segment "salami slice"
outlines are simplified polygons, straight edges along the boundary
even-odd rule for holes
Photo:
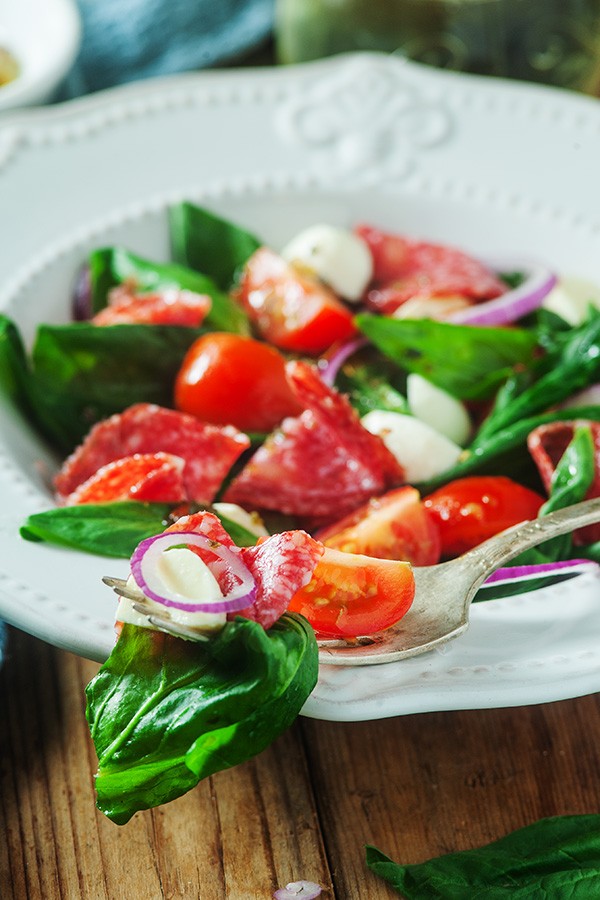
[[[300,403],[306,409],[299,417],[285,419],[280,429],[268,438],[229,486],[224,499],[250,509],[272,509],[302,517],[337,518],[403,480],[402,469],[379,437],[371,434],[363,427],[357,415],[345,397],[325,385],[314,368],[302,362],[291,362],[286,366],[289,380]]]
[[[249,445],[249,438],[232,426],[216,426],[204,423],[192,416],[152,404],[140,403],[95,425],[83,442],[65,462],[55,479],[55,486],[60,502],[102,467],[118,459],[136,454],[168,453],[184,458],[183,480],[187,499],[200,503],[211,503],[232,465]]]
[[[528,449],[537,467],[546,491],[550,492],[555,469],[573,438],[578,427],[585,426],[590,428],[594,445],[594,477],[585,499],[600,497],[600,422],[589,420],[574,420],[570,421],[558,421],[539,426],[531,432],[528,438]],[[592,544],[600,540],[600,522],[578,530],[573,534],[574,543],[578,545]]]
[[[242,548],[241,552],[244,562],[254,577],[257,585],[257,594],[255,603],[238,614],[261,623],[266,630],[286,611],[293,596],[311,580],[314,569],[324,550],[323,545],[304,532],[298,530],[276,534],[254,547]]]
[[[462,297],[474,302],[492,299],[506,292],[507,287],[489,267],[458,249],[432,243],[412,240],[397,235],[389,235],[367,226],[360,226],[356,231],[370,247],[374,261],[374,286],[367,296],[367,304],[381,313],[391,315],[403,304],[414,297]]]

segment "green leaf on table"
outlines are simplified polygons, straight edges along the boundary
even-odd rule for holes
[[[132,500],[98,504],[86,504],[58,507],[30,515],[20,529],[21,536],[26,540],[47,542],[95,554],[118,558],[130,558],[138,544],[146,538],[162,532],[169,523],[169,516],[174,508],[174,504],[146,503]],[[223,516],[219,516],[223,526],[238,547],[254,546],[257,536],[245,528]]]
[[[361,417],[374,409],[391,411],[406,414],[410,412],[407,400],[388,377],[388,373],[382,374],[381,365],[377,366],[366,364],[355,364],[341,369],[336,380],[336,388],[343,393],[348,395],[350,402]]]
[[[261,752],[294,721],[317,681],[318,655],[314,632],[303,617],[286,614],[267,631],[255,622],[240,618],[228,623],[220,633],[206,641],[184,641],[162,633],[126,624],[112,653],[87,688],[87,717],[99,760],[96,781],[98,807],[117,824],[125,824],[136,811],[157,806],[183,794],[212,773],[237,765]]]
[[[388,882],[408,900],[470,900],[476,898],[491,900],[587,900],[600,896],[600,814],[589,814],[546,818],[514,832],[484,847],[444,855],[419,864],[403,865],[394,862],[374,846],[366,846],[366,860],[369,868]]]
[[[246,315],[238,303],[217,285],[213,279],[206,275],[177,263],[159,263],[145,259],[120,247],[98,249],[91,254],[89,259],[93,304],[93,309],[97,311],[106,305],[108,292],[117,285],[129,281],[133,282],[141,292],[149,292],[175,288],[183,289],[210,296],[212,301],[211,309],[204,322],[212,329],[247,334],[249,329]]]
[[[532,360],[536,344],[535,334],[527,329],[465,326],[425,319],[420,320],[396,319],[379,315],[359,314],[355,320],[359,328],[380,351],[405,370],[419,374],[456,397],[465,400],[488,399],[511,374],[516,365],[528,365]]]
[[[190,268],[208,274],[222,290],[228,290],[235,281],[237,273],[248,259],[263,242],[246,230],[228,221],[205,209],[188,202],[183,202],[172,207],[169,212],[172,255],[176,262]]]

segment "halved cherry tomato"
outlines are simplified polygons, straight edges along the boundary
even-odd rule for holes
[[[336,341],[345,339],[355,334],[356,330],[351,313],[332,291],[308,273],[302,272],[266,247],[262,247],[254,253],[246,263],[240,282],[238,295],[260,335],[276,346],[290,351],[315,355],[325,351]]]
[[[408,611],[414,597],[415,585],[411,566],[408,562],[373,558],[327,548],[317,564],[310,582],[293,596],[288,609],[302,614],[319,634],[344,638],[351,638],[379,632],[390,627]]]
[[[429,512],[425,508],[416,489],[409,486],[404,486],[373,499],[336,523],[318,532],[315,537],[327,546],[336,549],[383,559],[405,560],[416,566],[432,565],[439,561],[441,549],[441,542],[438,528]]]
[[[472,476],[450,482],[424,499],[424,505],[431,513],[440,530],[443,557],[458,556],[505,529],[523,521],[536,518],[544,500],[542,496],[504,476]]]
[[[243,431],[258,432],[269,432],[279,424],[284,417],[299,415],[301,409],[286,378],[284,359],[276,349],[253,339],[233,334],[215,332],[201,337],[190,346],[175,380],[174,399],[176,408],[209,423],[220,425],[231,424]]]

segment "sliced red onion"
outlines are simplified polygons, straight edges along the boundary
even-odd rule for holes
[[[328,386],[333,387],[338,373],[340,369],[349,357],[359,350],[366,346],[368,342],[366,338],[360,337],[347,342],[341,345],[332,355],[329,359],[323,358],[319,363],[319,372],[322,379]]]
[[[500,326],[512,323],[537,309],[557,283],[557,277],[549,270],[540,264],[515,264],[514,271],[526,271],[526,279],[517,287],[492,300],[475,304],[460,310],[448,317],[451,323],[484,326]],[[506,270],[508,266],[494,266],[496,271]]]
[[[77,274],[75,283],[72,294],[72,314],[75,321],[87,321],[93,316],[93,308],[91,278],[90,265],[86,262],[80,268]]]
[[[303,880],[295,882],[288,883],[285,888],[280,888],[273,893],[274,900],[312,900],[322,894],[322,887],[313,882]]]
[[[140,542],[131,559],[131,572],[136,583],[145,596],[159,604],[188,612],[225,613],[235,612],[246,608],[254,603],[256,596],[256,584],[252,575],[244,563],[239,553],[196,532],[179,531],[163,533]],[[225,570],[237,583],[223,599],[209,602],[194,602],[184,595],[169,589],[160,578],[157,564],[162,553],[171,547],[193,545],[208,551],[216,557],[215,562],[206,563],[216,579]]]
[[[598,564],[592,560],[583,559],[568,560],[542,564],[505,567],[499,569],[486,579],[482,587],[488,585],[519,582],[556,574],[575,574],[598,569]]]

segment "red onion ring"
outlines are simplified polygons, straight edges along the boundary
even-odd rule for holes
[[[287,884],[285,888],[280,888],[273,893],[274,900],[312,900],[321,895],[322,889],[319,884],[303,880]]]
[[[527,271],[524,283],[492,300],[475,304],[452,314],[447,320],[455,324],[462,324],[484,326],[499,326],[512,323],[537,309],[557,283],[557,277],[541,264],[515,264],[514,269]],[[494,268],[497,272],[507,268],[495,265]]]
[[[324,358],[319,361],[319,373],[324,383],[333,388],[338,373],[340,369],[349,357],[368,344],[367,338],[361,337],[355,338],[343,344],[336,350],[332,354],[330,358]]]
[[[574,559],[549,563],[500,568],[486,579],[482,587],[493,584],[509,583],[528,580],[554,574],[575,574],[593,570],[598,568],[598,564],[592,560],[584,559]]]
[[[159,604],[188,612],[225,613],[235,612],[246,608],[254,603],[256,598],[256,585],[255,580],[238,553],[222,544],[217,543],[204,535],[194,532],[181,531],[161,534],[146,539],[139,544],[131,557],[131,573],[137,585],[147,598]],[[168,548],[183,545],[194,545],[206,550],[217,557],[216,561],[207,564],[212,573],[216,577],[225,570],[239,583],[223,599],[209,602],[191,602],[188,597],[170,589],[162,582],[157,569],[158,558]]]

